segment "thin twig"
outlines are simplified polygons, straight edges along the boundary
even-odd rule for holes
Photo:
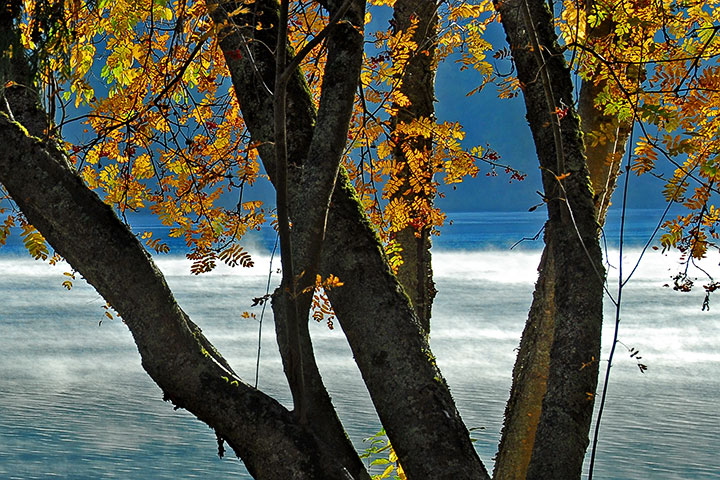
[[[309,53],[325,39],[333,27],[337,24],[347,11],[352,4],[353,0],[345,0],[345,1],[329,21],[327,25],[292,58],[285,67],[285,69],[280,76],[280,81],[284,86],[302,61]]]
[[[255,388],[258,388],[259,380],[259,373],[261,353],[262,330],[264,315],[267,304],[267,300],[263,302],[259,321],[257,354],[255,380]],[[269,296],[270,287],[273,270],[273,261],[278,245],[279,237],[277,234],[271,255],[269,264],[268,281],[267,279],[265,298],[267,299]]]

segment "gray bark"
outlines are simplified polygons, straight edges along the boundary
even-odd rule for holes
[[[551,331],[552,341],[548,354],[541,351],[529,352],[522,349],[514,373],[516,380],[525,375],[535,378],[524,386],[542,398],[542,407],[534,438],[525,439],[533,445],[526,478],[579,478],[588,439],[598,372],[602,315],[602,286],[604,279],[595,210],[578,117],[570,106],[562,120],[553,114],[556,109],[573,105],[570,75],[556,42],[551,15],[545,3],[519,1],[496,2],[522,85],[529,121],[541,167],[548,212],[545,235],[546,248],[534,303],[524,337],[528,345],[544,343],[537,339]],[[512,460],[503,459],[499,466],[504,475],[497,473],[498,478],[513,478]],[[508,408],[508,418],[518,413],[513,406],[523,392],[513,391]],[[512,456],[509,436],[504,432],[500,455]],[[541,366],[545,361],[550,367],[546,370]],[[529,407],[537,415],[537,408]]]
[[[0,113],[0,144],[14,146],[4,150],[0,158],[0,180],[27,218],[59,253],[117,310],[130,330],[140,353],[143,367],[163,392],[164,398],[191,412],[214,429],[243,460],[255,478],[342,478],[344,467],[330,457],[311,432],[297,423],[290,412],[273,399],[244,383],[233,371],[176,303],[163,277],[137,239],[100,198],[86,187],[70,166],[63,153],[52,144],[30,136],[22,124],[9,120],[7,113]]]
[[[513,373],[513,384],[505,415],[505,420],[494,473],[495,480],[521,478],[525,477],[533,446],[548,374],[550,349],[554,331],[553,321],[555,308],[553,291],[555,279],[552,257],[546,247],[539,269],[539,276]],[[631,127],[631,122],[620,122],[617,118],[605,115],[594,104],[596,98],[606,86],[607,81],[593,77],[582,81],[578,102],[578,112],[584,139],[600,134],[602,140],[586,145],[586,159],[593,190],[598,226],[603,227],[617,181],[621,162],[624,154]],[[614,28],[611,18],[594,29],[587,28],[590,49],[594,41],[613,34]]]
[[[140,353],[143,367],[163,392],[164,398],[189,411],[206,423],[242,458],[251,474],[258,479],[294,478],[307,479],[368,478],[356,456],[349,462],[326,445],[313,431],[298,423],[292,414],[275,400],[243,382],[177,304],[162,275],[137,239],[100,198],[86,187],[50,134],[51,123],[40,107],[37,92],[27,86],[34,83],[21,49],[16,49],[11,68],[3,71],[2,84],[11,79],[17,84],[3,90],[0,117],[0,144],[7,146],[0,155],[0,181],[26,217],[61,255],[117,310],[130,330]],[[3,18],[4,35],[13,30],[13,21]]]
[[[358,83],[362,56],[364,3],[354,1],[344,13],[335,4],[329,7],[331,16],[342,15],[338,22],[329,26],[327,32],[328,55],[315,132],[333,132],[324,136],[316,135],[311,139],[306,161],[299,177],[299,185],[293,185],[293,201],[301,203],[306,208],[294,210],[292,231],[288,230],[286,211],[280,216],[280,204],[287,201],[288,186],[285,178],[282,187],[278,184],[278,207],[283,265],[283,284],[273,297],[276,330],[284,367],[299,418],[335,449],[345,462],[356,464],[356,475],[369,478],[342,426],[317,368],[307,324],[315,279],[319,269],[329,205],[346,140],[355,92]],[[287,124],[286,85],[282,72],[278,70],[275,81],[274,112],[275,155],[284,157],[283,165],[277,167],[276,178],[287,175],[287,130],[294,127]],[[276,64],[283,68],[289,58]],[[285,40],[284,34],[278,50]]]
[[[440,373],[408,299],[389,268],[380,243],[365,215],[345,172],[341,167],[331,201],[321,265],[322,275],[335,274],[346,284],[330,292],[330,298],[376,409],[409,478],[479,479],[489,477],[470,441],[468,432],[461,420],[446,384]],[[275,74],[274,58],[264,45],[275,45],[275,29],[256,30],[242,27],[242,23],[272,25],[277,4],[268,0],[256,3],[260,16],[235,17],[236,26],[220,36],[223,51],[242,50],[247,54],[239,60],[226,56],[244,119],[254,141],[259,142],[262,161],[267,172],[275,172],[275,160],[270,146],[273,141],[271,99],[261,84],[271,84]],[[308,154],[312,138],[332,137],[334,132],[315,129],[316,116],[304,81],[299,73],[288,83],[288,157],[290,161],[290,213],[292,218],[305,206],[296,187],[300,184],[304,160],[311,158]],[[218,9],[213,12],[214,22],[223,22],[222,10]]]

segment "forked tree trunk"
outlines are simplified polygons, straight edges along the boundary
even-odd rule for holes
[[[550,351],[554,332],[555,301],[553,292],[555,280],[554,262],[549,250],[545,247],[538,271],[539,275],[526,325],[522,337],[513,373],[513,380],[510,397],[506,407],[505,420],[493,475],[495,480],[525,479],[532,452],[549,370]],[[604,226],[612,195],[617,183],[621,161],[624,154],[631,126],[631,122],[620,122],[615,118],[603,114],[595,105],[595,99],[606,85],[606,81],[597,82],[595,78],[583,81],[579,95],[578,108],[584,139],[600,135],[600,140],[586,145],[586,160],[593,191],[598,226]],[[614,31],[607,20],[599,27],[587,33],[589,42],[600,39]]]
[[[314,355],[308,327],[308,319],[315,278],[319,271],[329,205],[343,153],[362,61],[363,44],[364,2],[355,1],[339,12],[340,5],[331,4],[329,13],[339,21],[328,27],[326,43],[328,52],[321,96],[314,131],[307,153],[309,161],[301,162],[306,166],[296,178],[300,185],[283,186],[286,196],[290,186],[295,193],[292,201],[301,203],[305,208],[294,210],[292,231],[280,231],[283,260],[283,282],[272,299],[277,338],[285,372],[294,402],[294,412],[301,422],[310,428],[343,458],[345,463],[356,463],[357,474],[369,479],[339,419],[320,375]],[[286,124],[284,101],[277,103],[286,93],[279,75],[274,84],[274,129],[283,131],[275,138],[286,138],[285,130],[294,126]],[[287,156],[287,142],[275,141],[275,154]],[[289,52],[281,67],[291,61],[293,52]],[[278,205],[288,199],[278,197]],[[287,39],[284,35],[281,41],[287,45]],[[280,222],[287,222],[288,218],[281,219],[278,214]],[[278,43],[278,51],[284,46]]]
[[[349,478],[356,468],[355,464],[345,464],[305,426],[298,424],[292,414],[275,400],[243,382],[177,304],[162,275],[136,237],[98,196],[87,188],[64,155],[51,140],[43,139],[48,120],[35,101],[35,109],[23,107],[29,89],[24,86],[6,88],[5,97],[16,121],[11,120],[7,111],[0,112],[0,144],[9,146],[0,154],[0,180],[27,218],[59,253],[117,310],[132,334],[141,356],[143,367],[162,391],[165,399],[189,411],[206,423],[242,458],[250,473],[257,479],[295,478],[300,479],[326,479]]]
[[[546,249],[541,260],[540,275],[513,376],[514,384],[506,413],[506,420],[495,471],[495,478],[511,479],[522,478],[579,478],[587,444],[597,382],[602,316],[602,287],[604,279],[592,187],[589,183],[584,146],[578,117],[573,110],[572,87],[569,73],[556,42],[551,13],[544,2],[515,1],[496,2],[511,49],[523,90],[529,120],[541,166],[548,216],[545,232]]]
[[[329,296],[379,416],[409,478],[483,479],[490,478],[477,455],[445,382],[435,362],[426,339],[406,295],[389,268],[380,242],[369,223],[345,171],[341,167],[331,202],[321,265],[323,277],[333,273],[344,282],[344,286],[330,291]],[[276,4],[273,0],[255,1],[259,15],[238,15],[230,19],[224,13],[240,6],[232,4],[210,9],[214,21],[219,25],[228,19],[231,26],[220,33],[220,45],[224,52],[245,52],[242,60],[232,53],[226,57],[243,116],[254,142],[258,143],[262,160],[267,172],[274,172],[272,102],[264,87],[273,83],[276,66],[272,54],[265,46],[277,43],[275,28],[254,29],[254,24],[277,25]],[[298,73],[288,84],[288,157],[292,163],[290,169],[290,218],[305,207],[299,188],[304,160],[313,161],[307,152],[313,137],[332,136],[333,132],[315,129],[316,119],[310,96],[302,76]]]
[[[7,111],[0,114],[0,144],[18,147],[0,153],[0,179],[30,221],[71,264],[118,310],[133,334],[145,368],[167,398],[207,422],[244,460],[255,478],[343,478],[364,476],[353,456],[327,448],[340,433],[336,425],[327,423],[330,439],[299,421],[276,401],[243,383],[176,303],[163,278],[137,240],[104,203],[82,183],[60,150],[45,135],[49,122],[34,100],[27,104],[29,78],[16,78],[18,84],[5,90],[15,122]],[[524,88],[528,115],[540,162],[548,208],[544,270],[556,272],[544,284],[545,299],[552,298],[553,325],[546,388],[527,478],[576,478],[582,463],[592,409],[592,396],[597,382],[602,296],[602,270],[592,194],[587,181],[584,152],[577,119],[572,111],[553,129],[555,106],[572,104],[570,80],[554,41],[551,19],[544,2],[497,1]],[[329,295],[377,410],[410,479],[483,479],[489,477],[477,456],[409,302],[385,261],[380,243],[366,219],[345,172],[341,169],[333,192],[321,272],[338,275],[346,284]],[[265,87],[274,83],[275,60],[266,45],[275,45],[275,28],[255,29],[255,21],[277,26],[277,4],[271,0],[256,0],[253,16],[238,15],[230,19],[223,12],[236,12],[241,4],[214,4],[213,18],[219,25],[228,20],[230,26],[220,33],[221,48],[228,54],[228,63],[247,126],[258,143],[267,172],[274,172],[272,99]],[[312,160],[313,143],[336,134],[316,115],[306,86],[298,72],[288,84],[288,150],[292,159],[290,203],[291,215],[299,215],[308,200],[302,196],[303,170]],[[527,33],[535,35],[542,48],[527,48],[533,41]],[[558,102],[548,102],[548,85]],[[552,82],[539,79],[544,69]],[[518,15],[526,7],[529,22]],[[319,406],[319,411],[330,411],[331,406]],[[248,53],[238,60],[237,50]]]
[[[332,445],[325,445],[308,426],[301,424],[280,404],[241,381],[174,301],[162,277],[138,241],[105,204],[83,184],[62,153],[50,143],[28,135],[20,124],[0,115],[0,142],[16,147],[0,155],[0,179],[29,219],[58,251],[118,310],[133,334],[146,369],[168,398],[209,424],[243,459],[255,478],[346,478],[356,465],[343,463]],[[363,214],[346,176],[341,170],[330,217],[330,241],[322,269],[345,278],[347,284],[333,300],[380,415],[409,475],[419,478],[489,478],[473,449],[467,433],[406,298],[389,270],[378,241]],[[244,101],[250,99],[248,122],[255,137],[265,141],[267,101],[260,76],[275,74],[264,46],[254,42],[258,59],[255,64],[244,64],[256,91],[242,91],[243,84],[236,85]],[[290,86],[290,148],[311,143],[315,113],[298,74]],[[35,107],[36,118],[14,117],[35,135],[43,133],[47,122],[37,127],[44,115]],[[230,34],[222,40],[232,48],[233,38]],[[272,154],[265,147],[264,152],[272,163]],[[272,15],[274,4],[270,3],[266,12]],[[17,83],[29,85],[28,78]]]

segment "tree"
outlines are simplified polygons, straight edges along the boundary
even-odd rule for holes
[[[454,125],[439,124],[432,118],[432,79],[437,57],[447,56],[459,41],[452,29],[436,34],[438,12],[426,3],[398,0],[391,30],[375,37],[390,50],[363,61],[364,26],[368,19],[363,1],[351,0],[292,5],[266,0],[245,3],[210,0],[205,3],[98,2],[93,9],[76,2],[8,2],[1,18],[3,107],[0,116],[0,144],[16,146],[0,155],[0,180],[28,222],[43,235],[31,233],[30,252],[43,257],[43,237],[119,312],[133,334],[145,368],[171,402],[194,413],[233,448],[256,478],[365,478],[369,477],[343,430],[317,370],[306,321],[314,287],[323,286],[350,345],[381,420],[408,478],[490,478],[474,449],[427,343],[432,294],[427,237],[443,217],[430,204],[437,187],[432,177],[442,171],[451,182],[476,172],[480,150],[463,151],[454,140],[463,136]],[[568,1],[559,26],[570,47],[589,54],[580,57],[584,83],[579,104],[582,124],[574,106],[570,71],[557,41],[554,16],[544,2],[495,2],[510,45],[538,154],[548,214],[541,273],[519,355],[496,472],[498,478],[578,478],[585,453],[598,375],[604,275],[598,235],[618,173],[618,162],[633,118],[669,124],[673,113],[636,94],[615,99],[607,93],[642,81],[643,47],[663,25],[685,22],[682,9],[653,24],[651,4],[616,10],[598,2],[584,11]],[[235,212],[215,206],[222,191],[254,182],[257,156],[278,191],[278,223],[283,245],[283,284],[273,297],[278,341],[295,407],[293,412],[242,381],[177,304],[150,256],[108,203],[121,213],[147,205],[189,243],[195,274],[211,269],[217,261],[250,262],[236,241],[243,232],[261,223],[264,213],[255,202],[239,202]],[[82,147],[62,144],[62,121],[53,124],[54,110],[72,98],[91,109],[86,120],[99,137]],[[705,156],[694,160],[705,179],[694,198],[701,213],[689,241],[693,255],[708,247],[699,224],[711,228],[717,220],[707,202],[715,176]],[[101,71],[110,91],[99,99],[86,75],[92,70],[99,32],[110,53]],[[482,21],[468,24],[466,63],[484,71]],[[714,34],[706,35],[690,60],[676,54],[689,46],[664,51],[688,72],[695,71],[703,55],[714,54]],[[367,156],[374,146],[379,160],[369,165],[369,182],[345,153],[349,142]],[[455,25],[485,13],[488,1],[477,6],[451,5],[445,15]],[[640,60],[613,61],[603,47],[625,50],[640,44]],[[372,185],[387,164],[386,207],[382,213]],[[705,151],[703,142],[686,144],[669,139],[676,151]],[[688,177],[687,168],[670,180],[672,199]],[[227,74],[235,93],[220,103],[219,87]],[[393,245],[401,247],[400,282],[392,269]],[[633,20],[643,25],[640,41],[627,33]],[[39,104],[38,84],[49,89],[47,109]],[[526,449],[512,446],[518,438],[533,438]],[[164,245],[147,234],[147,246],[161,250]],[[689,7],[687,11],[701,19],[705,10]],[[416,68],[429,73],[416,85]],[[660,147],[640,148],[646,158]],[[387,108],[387,121],[374,113]],[[104,191],[106,204],[91,189]],[[581,35],[579,25],[595,25]]]
[[[661,133],[666,129],[672,131],[682,115],[658,118],[652,112],[661,111],[668,114],[656,90],[678,92],[689,76],[702,78],[703,74],[694,71],[704,59],[712,59],[717,55],[711,34],[715,29],[707,24],[716,12],[696,5],[687,10],[646,2],[623,2],[622,6],[609,2],[590,2],[579,6],[566,1],[559,26],[567,45],[574,50],[572,57],[578,64],[581,86],[577,102],[585,144],[585,155],[595,206],[595,215],[599,229],[604,225],[633,125],[637,121],[645,134],[655,138],[654,148],[662,142],[677,142],[677,138]],[[547,393],[551,386],[551,369],[557,341],[553,336],[559,299],[558,276],[563,274],[557,270],[552,248],[549,244],[543,253],[532,305],[523,335],[513,375],[513,385],[494,474],[495,478],[523,478],[531,475],[535,464],[549,458],[546,438],[538,438],[546,411]],[[702,169],[704,151],[699,143],[691,142],[695,158],[682,165],[673,160],[677,170],[664,189],[669,203],[679,200],[682,190],[677,187],[691,175],[692,165]],[[715,221],[708,213],[708,192],[713,189],[713,178],[698,179],[699,185],[695,196],[684,203],[689,208],[697,207],[701,212],[691,222],[710,227]],[[656,168],[657,151],[641,139],[636,150],[637,158],[632,168],[640,174]],[[708,245],[702,233],[694,237],[676,243],[700,258]],[[667,33],[684,31],[697,21],[701,34],[684,39]],[[707,87],[699,82],[683,93],[682,104],[704,91]],[[521,2],[516,6],[507,1],[508,14],[529,9],[533,2]],[[596,345],[586,351],[588,366],[599,358]],[[578,438],[587,439],[591,412],[585,410],[583,433]],[[565,116],[568,98],[549,109]],[[552,94],[568,94],[567,87],[555,84],[548,90]],[[512,46],[534,45],[531,41],[508,38]],[[678,149],[672,147],[662,152],[668,160],[677,154]],[[573,473],[555,473],[559,476],[579,474],[581,463],[575,462]],[[531,75],[541,75],[543,86],[551,84],[542,71],[537,70]],[[646,124],[659,127],[656,135],[649,135]],[[540,43],[541,57],[554,51]],[[689,135],[696,128],[689,123],[682,123]],[[645,86],[648,69],[653,73],[651,83]],[[678,223],[668,220],[665,225],[675,225],[675,232],[679,234]],[[652,40],[663,31],[664,43]],[[662,241],[667,247],[672,243],[665,234]],[[542,60],[540,69],[551,70]],[[586,445],[587,440],[577,440],[576,445]],[[518,77],[522,80],[521,66],[518,62]],[[550,80],[566,76],[550,74]],[[598,267],[594,275],[601,276],[603,271]],[[713,283],[712,279],[706,290],[710,293]],[[626,280],[621,278],[620,289]]]
[[[343,436],[324,420],[316,424],[301,415],[295,417],[270,398],[242,383],[175,303],[162,278],[134,236],[78,178],[60,150],[45,152],[42,141],[48,121],[36,104],[27,115],[19,116],[14,94],[28,91],[32,78],[15,76],[5,94],[16,121],[3,116],[3,139],[34,152],[25,162],[12,154],[3,160],[3,183],[32,225],[111,303],[134,333],[145,368],[170,400],[206,421],[243,458],[251,473],[258,478],[341,478],[345,470],[356,478],[366,475],[357,456],[329,458],[331,452],[344,447],[334,441]],[[408,474],[420,477],[480,478],[487,475],[472,445],[405,295],[388,268],[376,235],[365,219],[346,177],[341,174],[334,190],[322,270],[343,278],[364,277],[369,286],[339,289],[330,297],[388,432]],[[257,2],[258,17],[245,24],[242,11],[229,20],[228,14],[244,10],[240,6],[209,4],[236,91],[247,95],[238,95],[245,122],[269,172],[276,171],[271,97],[255,89],[274,84],[276,61],[266,46],[276,44],[277,29],[256,29],[256,25],[278,25],[274,4]],[[303,77],[295,73],[288,79],[287,125],[292,129],[287,141],[288,159],[318,158],[309,154],[315,148],[324,148],[332,137],[346,142],[345,128],[337,128],[336,89],[350,82],[353,95],[357,82],[342,69],[328,69],[323,95],[330,99],[328,110],[315,112]],[[328,37],[328,51],[338,48],[336,58],[329,52],[327,61],[347,61],[342,49],[353,48],[346,40],[361,37],[353,32],[357,13],[351,10]],[[26,178],[38,175],[37,182],[58,185],[46,193],[64,198],[28,197]],[[302,192],[295,188],[290,193],[290,213],[294,223],[302,222]],[[314,392],[311,361],[301,362],[306,390]],[[297,164],[289,166],[290,185],[298,185],[300,170]],[[119,294],[127,280],[139,287],[126,296]],[[385,375],[390,366],[406,373],[402,378]],[[92,250],[105,252],[102,258],[83,259]],[[326,81],[335,74],[348,79],[343,82]],[[354,252],[351,258],[332,249]],[[17,122],[24,124],[32,136],[27,136]],[[244,35],[252,34],[254,42],[244,42]],[[127,270],[115,269],[114,262],[122,263]],[[331,12],[340,10],[339,5],[327,5]],[[75,225],[72,233],[60,225]],[[265,439],[251,446],[252,437]],[[59,208],[45,209],[46,201]],[[172,347],[158,345],[169,340]],[[273,424],[279,428],[268,436]],[[207,387],[215,392],[201,393]],[[304,349],[303,358],[312,353]]]
[[[393,173],[389,182],[397,185],[397,190],[390,194],[390,201],[405,202],[410,205],[406,225],[393,225],[395,232],[394,240],[402,250],[402,261],[397,270],[398,281],[405,287],[420,323],[426,332],[430,330],[431,307],[435,292],[432,276],[430,247],[433,222],[429,219],[433,193],[422,188],[432,182],[431,154],[432,150],[432,137],[408,133],[404,129],[423,119],[434,119],[434,79],[436,68],[435,64],[438,21],[435,2],[408,1],[400,0],[395,2],[393,24],[396,34],[400,32],[411,32],[410,41],[417,46],[411,51],[404,67],[399,73],[398,100],[394,106],[398,112],[392,116],[395,136],[393,154],[396,164],[403,167]],[[395,64],[403,62],[398,59]]]

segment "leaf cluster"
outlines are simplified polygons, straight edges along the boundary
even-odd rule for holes
[[[396,480],[406,480],[406,475],[399,462],[396,454],[383,428],[379,432],[363,441],[370,444],[360,456],[360,458],[370,460],[369,467],[378,466],[384,468],[383,472],[372,476],[373,480],[388,478],[392,478]]]
[[[212,25],[204,2],[181,0],[130,0],[87,2],[63,2],[53,1],[53,22],[62,24],[68,35],[56,35],[43,48],[46,53],[39,79],[47,106],[55,118],[58,135],[69,129],[83,132],[65,146],[69,157],[89,187],[97,192],[125,218],[126,212],[150,212],[169,228],[169,236],[185,240],[193,274],[212,270],[219,260],[234,266],[252,264],[237,253],[243,235],[264,225],[268,211],[261,201],[244,199],[244,192],[261,178],[257,146],[250,140],[229,77],[226,61],[219,47],[224,28]],[[374,224],[386,242],[401,228],[434,229],[443,224],[446,215],[432,204],[441,183],[453,185],[479,173],[478,161],[497,165],[497,154],[481,146],[465,147],[463,126],[455,122],[438,122],[434,117],[395,121],[411,101],[402,93],[403,73],[411,57],[428,56],[433,67],[452,58],[462,67],[478,70],[481,86],[492,80],[492,66],[486,57],[492,46],[483,38],[488,24],[496,19],[489,0],[475,4],[448,2],[438,8],[439,35],[420,44],[412,38],[418,23],[414,18],[406,31],[398,31],[391,25],[370,34],[344,163]],[[325,10],[316,2],[292,1],[288,34],[291,50],[298,51],[322,31],[329,19]],[[321,41],[299,65],[315,102],[319,100],[327,51]],[[34,30],[49,31],[33,13],[26,17],[22,26],[24,47],[32,52],[40,47],[33,39]],[[166,238],[142,236],[147,247],[158,254],[170,251]],[[365,18],[368,22],[393,2],[376,1]],[[231,16],[252,13],[253,1],[227,12]],[[26,0],[26,12],[35,12],[33,0]],[[239,60],[246,54],[239,50],[227,54]],[[235,208],[227,207],[229,196],[236,196]],[[258,23],[254,26],[257,32],[269,26]],[[398,151],[404,160],[398,163]],[[402,176],[408,181],[400,186]]]
[[[556,24],[567,47],[567,56],[582,79],[603,87],[595,102],[596,108],[609,119],[605,129],[590,134],[586,140],[592,146],[610,141],[619,122],[635,123],[637,132],[631,170],[637,174],[651,174],[663,182],[662,192],[666,202],[682,204],[687,212],[665,223],[661,242],[663,249],[677,248],[689,254],[688,259],[701,259],[713,244],[718,219],[716,211],[720,140],[717,110],[720,105],[720,72],[717,63],[720,53],[720,2],[680,2],[625,0],[621,2],[594,2],[594,10],[587,12],[584,4],[565,0]]]

